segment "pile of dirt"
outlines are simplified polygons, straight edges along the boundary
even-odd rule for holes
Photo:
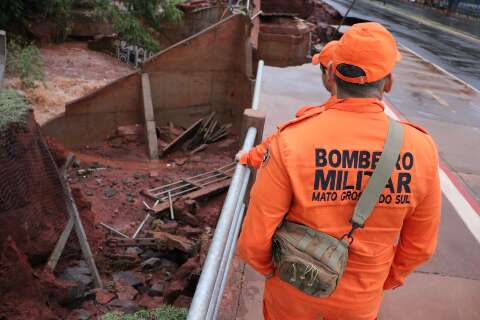
[[[115,58],[106,54],[89,50],[86,42],[71,42],[60,44],[53,44],[41,49],[41,52],[44,63],[44,68],[45,78],[44,82],[37,82],[35,88],[28,89],[22,87],[20,79],[9,77],[5,78],[5,87],[23,91],[34,109],[36,121],[41,125],[65,111],[65,104],[70,101],[79,98],[132,71],[131,67],[121,62]]]
[[[90,244],[94,247],[95,259],[105,286],[103,290],[94,290],[78,301],[69,312],[70,316],[84,314],[94,317],[109,311],[133,312],[140,309],[157,307],[162,304],[172,304],[179,307],[188,307],[193,296],[214,229],[226,194],[214,195],[195,201],[186,201],[174,198],[173,205],[175,216],[172,221],[169,210],[154,214],[146,205],[153,207],[155,201],[144,195],[146,190],[211,171],[231,162],[238,147],[238,137],[233,135],[219,142],[209,144],[207,149],[195,154],[180,147],[159,160],[148,163],[143,129],[140,125],[119,128],[112,137],[106,138],[104,142],[87,146],[79,146],[69,151],[50,137],[47,141],[58,163],[63,163],[68,153],[73,151],[80,163],[68,171],[69,181],[77,205],[83,216],[91,218],[95,228],[87,232]],[[85,279],[90,289],[92,280],[78,255],[71,251],[65,255],[57,269],[57,276],[69,279]],[[124,239],[103,226],[109,226],[131,238],[149,211],[152,216],[137,238],[160,238],[155,245],[133,244],[126,246],[120,242]]]

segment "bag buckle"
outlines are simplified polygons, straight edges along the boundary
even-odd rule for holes
[[[362,228],[363,226],[355,222],[352,222],[352,227],[350,231],[342,236],[341,240],[346,239],[348,239],[349,243],[350,246],[353,242],[354,241],[353,234],[358,228]]]

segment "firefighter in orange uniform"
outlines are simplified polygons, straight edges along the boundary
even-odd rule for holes
[[[388,120],[381,102],[383,93],[390,90],[393,82],[391,73],[400,56],[393,36],[378,23],[361,23],[353,26],[345,33],[337,45],[329,71],[336,82],[338,100],[322,109],[318,109],[281,127],[271,140],[251,193],[248,211],[243,224],[238,246],[238,255],[266,278],[264,297],[264,319],[278,320],[319,319],[372,320],[377,317],[384,291],[401,286],[409,273],[432,256],[436,246],[440,218],[441,196],[438,172],[438,157],[436,147],[431,137],[422,128],[403,122],[404,138],[398,162],[369,219],[355,234],[344,274],[333,294],[326,298],[318,298],[307,295],[279,279],[275,274],[271,254],[272,236],[284,218],[339,238],[350,230],[350,221],[354,206],[374,169],[381,153],[387,132]]]
[[[322,76],[322,81],[326,90],[330,92],[331,96],[324,104],[317,106],[305,106],[300,108],[296,113],[296,117],[299,118],[306,115],[310,112],[319,108],[323,108],[336,100],[335,91],[336,93],[334,79],[328,77],[327,70],[328,67],[331,62],[334,50],[338,41],[331,41],[322,48],[321,53],[315,54],[312,58],[312,65],[320,65]],[[271,135],[266,138],[258,145],[248,151],[240,152],[236,156],[240,163],[253,168],[259,168],[261,164],[264,155],[267,150],[273,135]]]

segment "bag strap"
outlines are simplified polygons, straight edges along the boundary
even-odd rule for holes
[[[399,123],[388,116],[389,122],[388,134],[385,141],[384,148],[376,168],[368,182],[366,188],[363,192],[355,207],[351,221],[352,229],[346,236],[353,240],[352,235],[355,230],[364,226],[366,220],[368,219],[377,203],[381,194],[387,183],[397,162],[404,139],[404,127]]]

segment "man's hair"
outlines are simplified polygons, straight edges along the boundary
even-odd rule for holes
[[[335,75],[335,79],[337,90],[345,93],[353,97],[357,97],[361,98],[372,97],[372,93],[376,93],[380,91],[387,77],[385,77],[377,81],[363,84],[352,83],[345,81],[341,79]],[[352,78],[361,77],[366,75],[364,71],[360,68],[356,66],[348,64],[339,64],[336,68],[338,72],[345,76]]]

